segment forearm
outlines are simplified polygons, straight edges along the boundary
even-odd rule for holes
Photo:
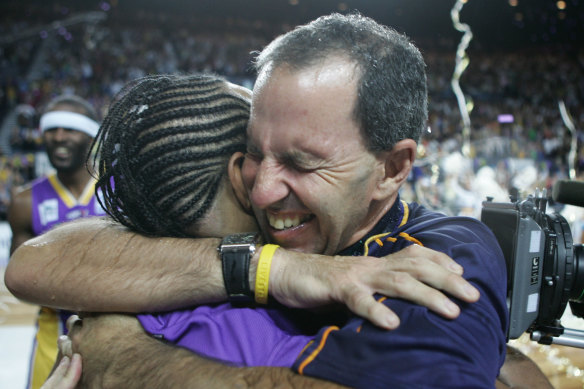
[[[497,388],[504,388],[525,389],[529,388],[548,389],[552,389],[553,387],[545,375],[533,360],[532,360],[518,350],[510,346],[507,346],[507,353],[505,362],[501,369],[497,384]]]
[[[276,367],[251,367],[241,368],[228,366],[199,356],[185,349],[166,344],[147,335],[134,317],[122,315],[100,315],[86,318],[74,325],[70,332],[73,342],[73,351],[81,353],[83,360],[82,387],[92,387],[96,383],[100,383],[102,388],[167,388],[271,388],[278,387],[301,388],[339,388],[339,385],[299,375],[288,368]]]
[[[198,356],[186,350],[167,345],[153,339],[140,341],[139,346],[130,348],[123,353],[118,353],[124,360],[109,364],[103,378],[104,388],[111,388],[124,387],[130,389],[140,389],[145,387],[170,389],[175,388],[254,388],[258,389],[279,387],[294,388],[341,388],[337,384],[299,375],[288,368],[274,367],[254,367],[240,368],[228,366]]]
[[[135,234],[123,227],[104,219],[82,219],[59,227],[20,246],[14,253],[6,270],[5,281],[11,292],[20,299],[42,305],[81,311],[110,311],[133,312],[166,310],[202,303],[226,300],[220,263],[216,250],[219,239],[207,239],[193,240],[187,239],[147,237]]]
[[[218,250],[219,239],[201,239],[155,238],[142,236],[106,219],[91,218],[79,220],[59,226],[43,235],[28,241],[15,251],[6,270],[5,283],[12,293],[20,299],[41,305],[77,311],[106,312],[156,312],[227,300]],[[478,293],[460,276],[461,270],[451,271],[454,261],[441,253],[420,247],[413,246],[385,258],[353,257],[333,257],[289,251],[280,248],[275,252],[269,277],[269,292],[275,300],[289,307],[305,308],[337,303],[345,304],[356,314],[369,319],[376,325],[389,329],[397,327],[399,319],[372,296],[376,293],[417,302],[448,318],[457,318],[459,311],[439,289],[470,303],[478,300]],[[249,275],[250,289],[254,291],[260,248],[250,261]]]

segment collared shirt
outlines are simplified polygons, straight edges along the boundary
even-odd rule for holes
[[[342,327],[332,326],[324,327],[296,361],[293,368],[301,374],[317,377],[357,388],[438,388],[493,388],[500,368],[504,362],[506,349],[506,332],[508,316],[506,301],[506,267],[502,253],[491,231],[478,220],[465,217],[448,217],[415,204],[407,204],[398,201],[367,236],[343,252],[348,255],[366,253],[371,256],[380,257],[396,252],[414,243],[446,253],[464,267],[464,278],[480,290],[481,296],[478,302],[471,304],[456,301],[461,308],[461,315],[455,320],[445,319],[426,308],[407,301],[377,295],[376,297],[395,312],[402,322],[396,330],[388,331],[376,327],[362,318],[354,316]]]

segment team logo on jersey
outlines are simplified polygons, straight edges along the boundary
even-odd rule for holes
[[[59,214],[58,210],[59,208],[58,199],[47,199],[42,202],[38,205],[38,209],[40,218],[41,225],[45,226],[50,223],[55,222],[59,220]]]
[[[83,217],[85,216],[84,213],[87,214],[87,212],[84,212],[80,209],[74,209],[66,214],[66,218],[67,220],[71,220]]]

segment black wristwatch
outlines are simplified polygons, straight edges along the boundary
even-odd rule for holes
[[[255,301],[249,286],[249,271],[250,259],[253,255],[259,242],[260,235],[256,232],[253,233],[248,233],[234,234],[224,237],[218,249],[221,257],[224,282],[229,301],[236,303],[246,303]]]

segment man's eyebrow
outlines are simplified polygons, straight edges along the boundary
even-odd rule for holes
[[[300,164],[300,165],[313,167],[321,163],[322,159],[317,156],[310,153],[300,152],[296,150],[292,150],[280,154],[279,158],[282,162],[295,164],[296,165]]]

